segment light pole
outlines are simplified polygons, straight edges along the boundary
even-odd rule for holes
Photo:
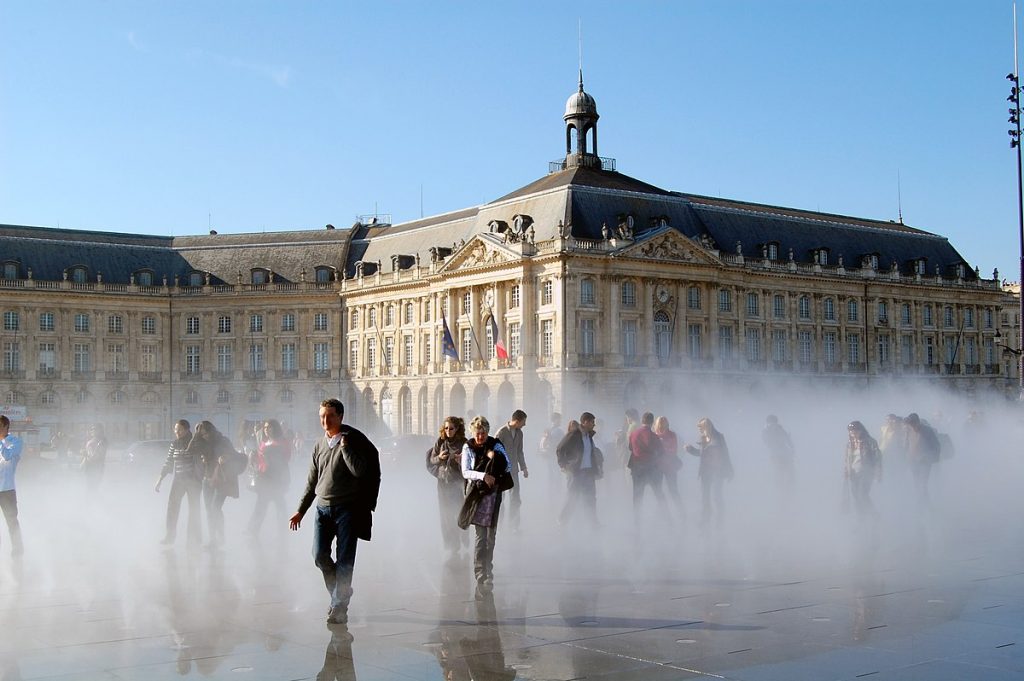
[[[1021,92],[1017,67],[1016,42],[1016,13],[1014,4],[1014,71],[1005,77],[1011,82],[1011,92],[1007,100],[1011,105],[1009,111],[1010,115],[1008,121],[1014,126],[1008,132],[1011,139],[1010,145],[1016,152],[1018,201],[1018,227],[1020,263],[1019,273],[1021,288],[1018,294],[1020,305],[1018,320],[1019,331],[1018,348],[1024,348],[1024,184],[1022,180],[1021,117],[1021,104],[1020,100]],[[1024,398],[1024,356],[1016,352],[1018,361],[1018,376],[1019,396]]]

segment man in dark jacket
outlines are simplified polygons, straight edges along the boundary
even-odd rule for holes
[[[560,515],[560,523],[566,524],[578,504],[582,503],[585,509],[587,521],[593,526],[598,526],[596,514],[596,480],[602,476],[603,454],[594,442],[595,416],[589,412],[582,412],[579,429],[568,432],[557,445],[556,452],[558,465],[569,477],[567,498]]]
[[[381,475],[378,450],[362,432],[343,424],[344,407],[340,401],[332,398],[321,402],[319,414],[325,435],[314,446],[307,483],[297,511],[290,519],[291,530],[297,530],[305,513],[318,497],[314,522],[314,563],[323,573],[326,588],[332,597],[327,622],[335,624],[347,624],[348,607],[352,594],[351,584],[358,539],[371,540],[372,513],[376,507]],[[336,539],[335,559],[331,554],[332,545]]]
[[[917,413],[911,413],[905,418],[906,432],[906,449],[908,461],[914,482],[918,503],[927,504],[928,500],[928,480],[932,465],[939,460],[940,450],[940,442],[935,430],[929,425],[921,420]]]

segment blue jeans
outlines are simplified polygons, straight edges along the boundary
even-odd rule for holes
[[[358,539],[352,527],[353,514],[350,510],[342,507],[317,505],[314,520],[314,540],[313,553],[315,565],[323,572],[325,585],[331,597],[331,608],[346,610],[352,595],[351,583]],[[334,559],[331,554],[332,544],[337,539]]]

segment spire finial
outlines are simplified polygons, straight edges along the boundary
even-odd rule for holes
[[[582,19],[578,18],[578,41],[579,63],[579,92],[584,92],[583,83],[583,60],[582,37]]]

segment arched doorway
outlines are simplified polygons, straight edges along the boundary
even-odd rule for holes
[[[666,312],[659,310],[654,315],[653,322],[655,338],[655,350],[660,366],[664,366],[668,365],[671,355],[672,349],[672,337],[671,320]]]
[[[453,415],[462,417],[466,417],[466,394],[465,389],[460,383],[456,383],[451,389],[449,403],[449,415]]]
[[[417,407],[417,424],[418,432],[422,434],[429,434],[433,432],[428,421],[428,409],[429,405],[428,392],[426,386],[422,386],[418,392]]]
[[[505,417],[499,414],[490,414],[489,407],[490,390],[486,384],[481,381],[474,390],[473,399],[473,409],[475,414],[483,415],[493,422]]]
[[[497,413],[503,418],[508,415],[516,408],[515,401],[515,391],[514,387],[510,382],[506,380],[499,387],[497,392],[496,403]]]
[[[399,415],[400,434],[411,434],[413,427],[413,413],[412,394],[409,386],[404,386],[400,389],[398,399]]]
[[[394,401],[391,393],[389,389],[385,387],[381,392],[380,399],[380,410],[379,414],[386,435],[391,435],[396,434],[395,409]]]

